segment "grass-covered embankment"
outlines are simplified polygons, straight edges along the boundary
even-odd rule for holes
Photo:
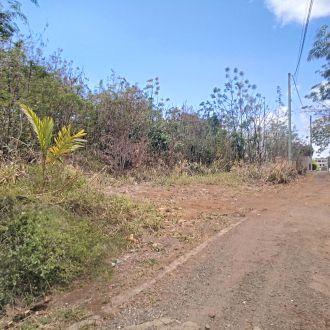
[[[135,203],[124,197],[108,196],[103,193],[99,182],[91,178],[87,178],[71,167],[59,165],[49,167],[45,185],[41,179],[39,166],[22,167],[15,165],[0,165],[0,312],[8,303],[27,302],[35,297],[45,294],[55,287],[67,285],[78,276],[91,276],[96,274],[99,268],[103,273],[112,271],[105,261],[129,245],[127,237],[132,234],[136,236],[147,230],[157,230],[161,223],[161,217],[152,205]]]

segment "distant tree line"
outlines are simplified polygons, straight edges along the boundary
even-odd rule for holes
[[[225,73],[225,82],[222,88],[214,88],[209,99],[201,103],[197,109],[185,105],[180,107],[170,105],[169,99],[160,99],[160,84],[158,78],[150,79],[144,88],[130,84],[127,80],[112,73],[106,82],[101,81],[96,90],[91,90],[82,71],[73,67],[72,63],[63,59],[60,51],[47,58],[43,54],[42,49],[29,39],[15,38],[15,24],[10,29],[3,24],[0,41],[0,157],[5,160],[20,158],[33,162],[35,157],[36,140],[28,125],[23,124],[26,119],[20,110],[20,103],[28,105],[40,116],[51,116],[57,125],[56,129],[72,124],[74,129],[84,128],[87,132],[86,159],[96,159],[105,164],[111,172],[120,173],[127,170],[159,166],[172,167],[181,162],[198,163],[209,165],[216,163],[219,168],[228,169],[236,161],[256,163],[274,161],[277,157],[286,158],[288,132],[280,88],[277,92],[277,106],[273,110],[268,106],[265,99],[257,90],[257,86],[250,82],[242,71],[226,68]],[[294,150],[295,158],[311,154],[310,148],[294,134]]]

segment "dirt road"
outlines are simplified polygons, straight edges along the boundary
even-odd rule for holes
[[[326,173],[317,173],[300,183],[276,193],[268,192],[256,199],[245,198],[242,202],[242,208],[252,208],[258,212],[251,211],[243,222],[224,235],[213,241],[203,250],[147,290],[134,297],[133,301],[123,307],[104,329],[116,329],[164,317],[179,320],[183,322],[192,321],[202,329],[206,326],[212,329],[307,329],[330,329],[330,175]]]

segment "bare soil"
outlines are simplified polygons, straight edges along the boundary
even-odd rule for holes
[[[245,212],[246,220],[218,239],[213,241],[200,253],[193,257],[149,288],[122,305],[103,329],[116,329],[164,317],[178,320],[182,322],[192,321],[201,328],[224,329],[330,329],[330,175],[326,173],[316,173],[295,184],[282,188],[257,191],[232,197],[219,195],[216,186],[208,187],[205,204],[213,212]],[[182,207],[189,207],[186,214],[190,215],[199,206],[204,204],[200,197],[194,199],[194,193],[187,186]],[[178,194],[171,190],[168,195],[163,192],[164,196],[170,196],[177,202]],[[135,192],[135,196],[141,194],[140,188]]]

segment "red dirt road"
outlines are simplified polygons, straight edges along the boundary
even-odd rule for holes
[[[330,329],[330,173],[318,173],[277,193],[270,191],[257,199],[252,197],[242,199],[242,208],[258,209],[263,211],[247,213],[247,219],[224,235],[213,241],[201,252],[176,269],[173,273],[167,275],[149,289],[137,295],[116,314],[113,319],[106,325],[104,329],[116,329],[164,317],[184,321],[193,321],[203,330],[206,324],[212,329],[283,329]]]

